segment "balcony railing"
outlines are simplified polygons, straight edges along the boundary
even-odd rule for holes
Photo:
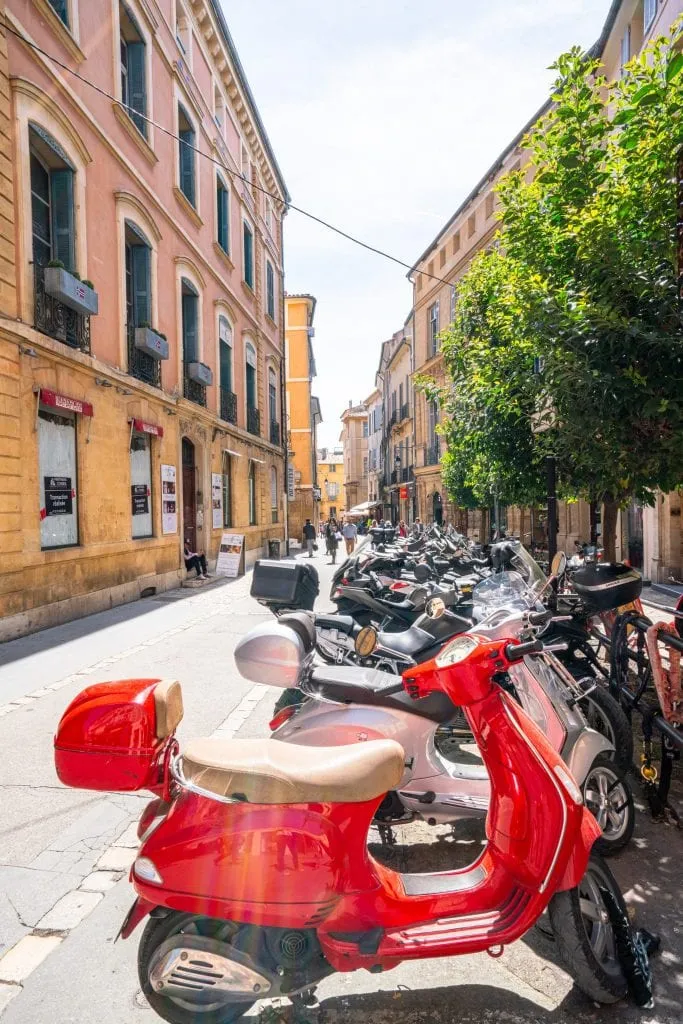
[[[279,423],[275,422],[270,422],[270,443],[274,445],[279,447],[281,443],[280,431],[280,427]]]
[[[34,326],[40,332],[83,352],[90,353],[90,317],[76,312],[45,292],[44,282],[45,268],[34,263]]]
[[[391,473],[391,484],[395,484],[399,482],[399,475],[400,475],[398,470],[394,469]]]
[[[183,387],[183,393],[185,398],[201,406],[206,407],[207,402],[206,393],[206,387],[198,382],[190,378],[187,374],[187,369],[185,369]]]
[[[440,461],[440,446],[438,442],[435,442],[434,444],[428,447],[425,452],[425,466],[437,465]]]
[[[247,407],[247,431],[256,436],[260,436],[260,412],[258,408],[251,407]]]
[[[237,395],[229,389],[220,387],[220,418],[235,425],[237,424]]]
[[[128,359],[128,373],[138,379],[156,387],[161,387],[161,366],[160,361],[155,359],[147,353],[135,347],[135,334],[136,328],[134,324],[126,324]]]

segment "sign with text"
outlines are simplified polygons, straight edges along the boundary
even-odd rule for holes
[[[131,489],[132,515],[142,515],[149,513],[149,498],[148,489],[146,484],[132,484]]]
[[[236,577],[241,573],[242,559],[244,540],[244,535],[237,535],[223,532],[217,560],[215,573],[217,576]]]
[[[290,462],[287,467],[287,493],[289,502],[295,500],[295,472],[293,464]]]
[[[168,534],[177,533],[178,528],[176,466],[161,464],[162,497],[162,534]]]
[[[45,516],[52,516],[69,515],[73,514],[73,494],[70,476],[45,476],[44,481],[45,503]]]
[[[221,474],[216,473],[212,473],[212,521],[213,529],[220,529],[223,525],[222,481]]]

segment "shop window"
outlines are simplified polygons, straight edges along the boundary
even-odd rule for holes
[[[60,260],[67,271],[74,272],[75,265],[74,170],[62,148],[47,132],[35,125],[31,125],[29,131],[32,219],[33,262],[39,267],[44,267],[52,260]]]
[[[254,284],[254,242],[252,229],[245,220],[243,223],[243,277],[246,284],[253,290]]]
[[[248,484],[249,525],[253,526],[257,524],[257,511],[256,488],[256,465],[252,460],[249,465]]]
[[[179,158],[179,187],[192,206],[196,206],[196,167],[195,152],[196,138],[193,126],[183,106],[179,104],[178,112]]]
[[[199,357],[198,316],[198,310],[199,300],[197,292],[192,284],[184,277],[181,282],[182,314],[182,330],[183,360],[185,364],[197,361]]]
[[[271,513],[272,523],[278,523],[278,488],[277,471],[275,467],[271,467],[270,474],[271,507]]]
[[[133,14],[125,3],[119,3],[120,35],[121,102],[141,134],[146,138],[148,133],[148,123],[146,119],[147,107],[146,50],[144,39]]]
[[[47,549],[78,545],[76,417],[74,413],[52,411],[41,408],[38,415],[38,433],[41,549]]]
[[[224,451],[222,454],[222,471],[221,475],[222,485],[222,506],[223,528],[232,528],[233,524],[232,515],[232,459],[229,453]]]
[[[145,538],[153,536],[152,506],[152,475],[151,438],[149,434],[132,432],[130,443],[130,463],[132,538]]]
[[[274,321],[275,319],[275,280],[274,269],[270,261],[266,259],[266,314]]]
[[[216,225],[217,236],[216,240],[223,251],[227,254],[229,253],[229,193],[221,177],[217,175],[216,184],[216,214],[217,218]]]

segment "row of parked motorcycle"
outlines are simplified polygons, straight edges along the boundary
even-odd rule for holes
[[[138,956],[139,983],[152,1008],[170,1024],[232,1024],[260,999],[286,996],[307,1005],[319,980],[337,971],[386,971],[401,962],[488,950],[494,956],[544,918],[559,955],[583,991],[594,1001],[612,1004],[630,992],[641,1006],[652,1003],[646,947],[631,927],[617,882],[603,858],[625,847],[633,831],[633,800],[627,775],[633,756],[630,722],[605,688],[590,638],[592,620],[636,599],[642,581],[628,566],[584,562],[568,581],[565,556],[555,559],[549,579],[519,542],[504,541],[483,552],[456,534],[433,528],[420,537],[389,543],[366,542],[335,572],[330,595],[334,614],[315,612],[320,580],[308,561],[261,561],[254,570],[251,593],[276,616],[251,630],[235,647],[235,664],[246,679],[282,688],[267,739],[195,739],[180,745],[175,733],[184,713],[179,682],[149,679],[97,684],[82,692],[66,709],[55,736],[55,767],[64,784],[81,788],[153,792],[139,823],[140,849],[130,874],[137,897],[119,933],[126,938],[146,919]],[[389,842],[395,826],[416,820],[458,828],[465,817],[485,820],[485,840],[472,865],[444,871],[409,873],[392,870],[371,856],[367,840],[373,824]]]

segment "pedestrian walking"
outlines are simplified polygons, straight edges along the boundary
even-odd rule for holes
[[[303,529],[303,539],[308,551],[309,558],[312,558],[316,547],[316,531],[309,518],[307,518]]]
[[[338,545],[338,538],[339,536],[338,527],[335,519],[331,518],[328,522],[325,533],[327,551],[331,558],[331,564],[336,564],[336,556]]]
[[[346,545],[346,552],[348,556],[352,555],[355,547],[357,533],[357,529],[355,525],[352,521],[347,521],[343,527],[342,532]]]

